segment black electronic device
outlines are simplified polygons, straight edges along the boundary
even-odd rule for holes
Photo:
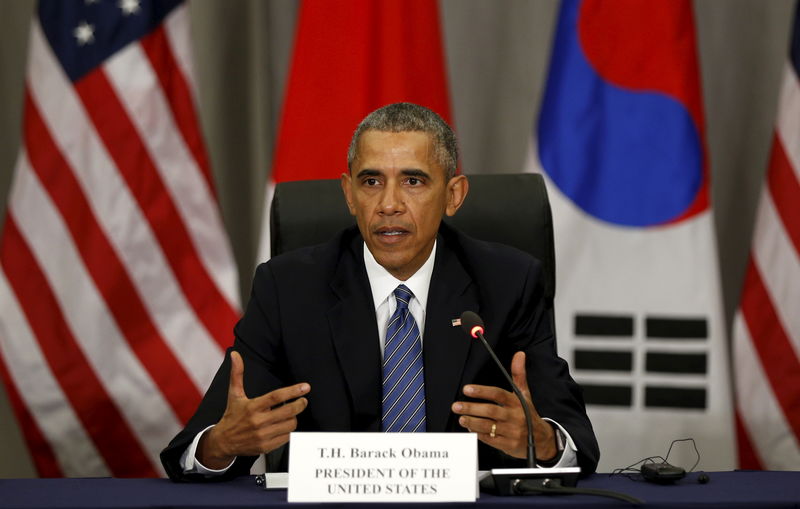
[[[686,473],[683,468],[664,462],[658,463],[657,462],[643,464],[640,469],[642,477],[648,481],[660,484],[671,484],[685,477]]]

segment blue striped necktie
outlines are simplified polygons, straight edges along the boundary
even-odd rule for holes
[[[425,395],[421,338],[418,325],[407,307],[413,295],[405,285],[401,285],[394,291],[397,307],[388,324],[385,344],[383,372],[382,430],[386,432],[417,432],[426,430],[425,415]]]

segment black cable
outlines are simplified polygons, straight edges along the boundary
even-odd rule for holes
[[[668,459],[671,451],[674,444],[678,442],[683,442],[690,441],[694,448],[696,455],[696,460],[692,467],[687,472],[693,472],[696,467],[699,463],[700,459],[700,454],[695,441],[693,438],[686,438],[684,439],[677,439],[672,441],[668,450],[666,457],[664,460],[665,463],[668,463]]]
[[[579,494],[606,497],[624,501],[636,505],[644,504],[644,501],[629,495],[623,493],[607,490],[584,488],[566,487],[562,486],[558,483],[543,484],[539,481],[533,480],[521,480],[513,488],[515,493],[522,495],[538,494],[553,495]]]

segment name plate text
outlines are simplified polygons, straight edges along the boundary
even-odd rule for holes
[[[476,500],[477,444],[476,435],[471,433],[291,433],[289,456],[288,502],[451,502]]]

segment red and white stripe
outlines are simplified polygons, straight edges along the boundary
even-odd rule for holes
[[[800,470],[800,312],[800,193],[800,86],[794,67],[786,64],[779,103],[779,110],[770,163],[757,214],[750,261],[748,265],[739,309],[734,324],[734,355],[740,466],[745,468]]]
[[[40,475],[93,475],[142,476],[163,474],[157,454],[192,415],[232,338],[232,327],[239,314],[237,273],[216,202],[209,165],[195,111],[186,5],[173,11],[159,28],[113,55],[104,65],[72,84],[64,74],[36,19],[32,24],[25,103],[23,140],[0,247],[0,369]]]

